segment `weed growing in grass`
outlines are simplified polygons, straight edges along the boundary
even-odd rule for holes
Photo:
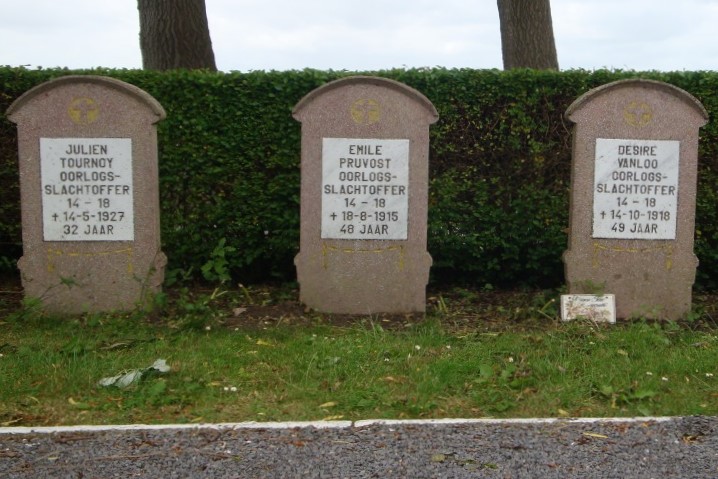
[[[214,282],[218,282],[221,284],[225,284],[231,282],[231,276],[229,270],[229,262],[226,257],[226,255],[233,252],[237,249],[226,244],[226,238],[221,238],[216,246],[212,251],[208,260],[201,268],[202,275],[207,281]]]
[[[24,298],[22,301],[21,307],[15,311],[10,312],[6,319],[11,322],[31,321],[37,319],[43,315],[42,310],[42,304],[40,298],[33,298]]]
[[[609,385],[604,385],[597,388],[599,394],[608,400],[610,400],[611,408],[616,409],[622,406],[629,405],[653,398],[657,393],[655,390],[646,388],[639,388],[635,385],[627,389],[617,389]],[[639,403],[637,410],[642,414],[646,416],[651,415],[651,410]]]

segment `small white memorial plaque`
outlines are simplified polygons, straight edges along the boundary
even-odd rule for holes
[[[680,141],[666,140],[596,139],[593,213],[593,238],[621,239],[675,240],[678,191],[679,157]]]
[[[321,239],[372,240],[407,240],[409,180],[409,139],[400,139],[323,138],[322,157],[322,208]]]
[[[563,321],[568,321],[576,319],[580,317],[596,322],[616,323],[615,298],[613,294],[598,295],[582,294],[575,294],[573,295],[561,295],[561,317]]]
[[[43,221],[43,237],[45,241],[134,241],[132,157],[132,140],[128,138],[40,138]]]

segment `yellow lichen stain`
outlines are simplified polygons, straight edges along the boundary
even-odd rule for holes
[[[121,249],[108,251],[90,252],[86,253],[82,252],[70,252],[59,249],[48,248],[47,255],[48,260],[47,265],[47,269],[49,273],[55,272],[56,268],[54,259],[58,257],[94,257],[114,255],[127,255],[127,273],[132,274],[134,270],[132,260],[133,252],[133,248],[130,247]]]
[[[388,252],[399,251],[399,256],[398,269],[403,271],[405,264],[405,251],[404,246],[394,246],[383,248],[357,249],[349,248],[343,248],[330,245],[326,243],[322,243],[322,264],[324,269],[328,269],[328,254],[331,252],[338,252],[348,254],[355,254],[359,253],[364,254],[382,254]]]
[[[597,242],[596,241],[593,245],[592,267],[597,268],[599,265],[598,254],[603,251],[608,251],[622,253],[629,253],[633,254],[637,253],[641,254],[646,253],[663,253],[665,256],[665,269],[670,272],[673,264],[672,257],[674,250],[673,245],[667,245],[642,248],[628,248],[607,246]]]

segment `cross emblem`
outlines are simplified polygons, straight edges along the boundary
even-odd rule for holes
[[[643,102],[632,101],[624,110],[624,119],[629,125],[642,127],[650,123],[653,117],[653,113],[651,107],[647,104]]]
[[[351,115],[355,123],[365,125],[369,125],[379,121],[381,114],[381,110],[377,101],[372,99],[359,99],[352,104],[350,110]]]
[[[99,108],[97,104],[93,99],[85,97],[80,97],[73,100],[68,108],[68,115],[73,122],[79,125],[85,125],[90,124],[96,121],[99,114]]]

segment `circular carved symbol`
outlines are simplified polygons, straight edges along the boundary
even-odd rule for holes
[[[653,113],[651,107],[647,104],[643,102],[632,101],[624,110],[624,119],[629,125],[641,127],[645,126],[651,122],[653,118]]]
[[[99,115],[99,107],[95,101],[91,98],[81,97],[82,98],[77,98],[72,101],[68,109],[68,115],[73,122],[80,125],[85,125],[90,124],[96,121]]]
[[[352,104],[350,110],[352,118],[356,124],[369,125],[378,122],[381,116],[381,110],[378,102],[372,99],[359,99]]]

